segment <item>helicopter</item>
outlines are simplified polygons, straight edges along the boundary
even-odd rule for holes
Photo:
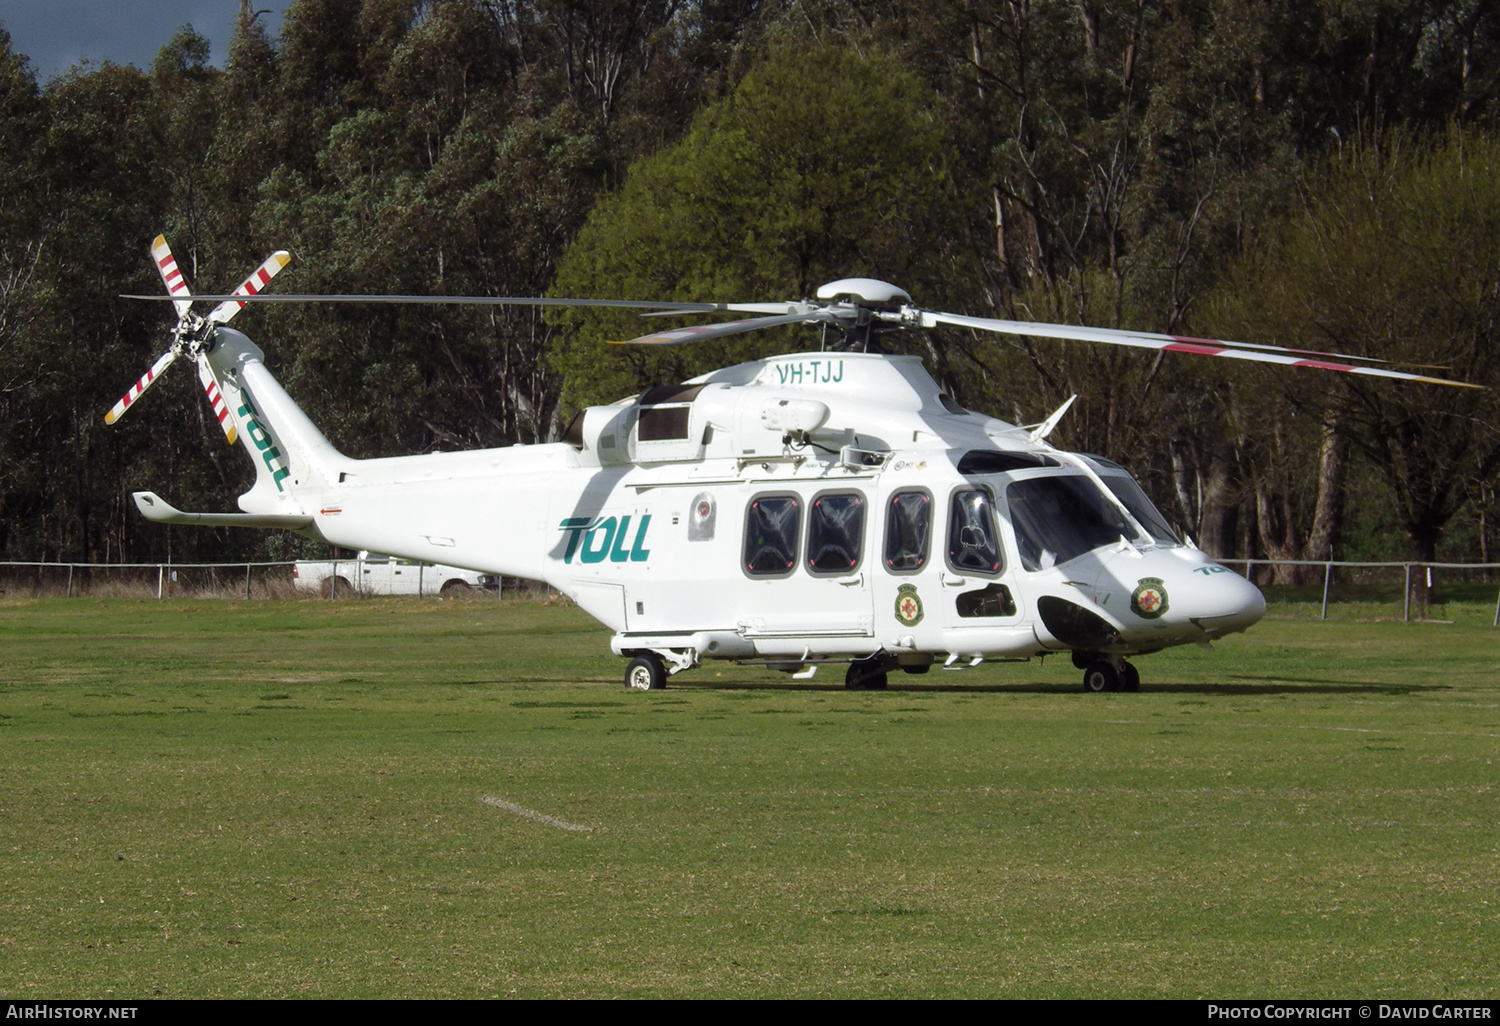
[[[1141,677],[1131,658],[1186,644],[1204,645],[1255,625],[1266,609],[1260,590],[1175,531],[1124,466],[1100,455],[1063,451],[1046,442],[1073,398],[1037,425],[1020,426],[965,409],[940,389],[917,357],[880,353],[877,339],[885,333],[947,325],[989,332],[1068,339],[1450,385],[1463,385],[1325,353],[1122,330],[1000,320],[924,310],[896,285],[864,277],[828,282],[810,300],[764,303],[681,303],[510,297],[268,296],[261,291],[291,258],[275,252],[230,295],[193,296],[162,236],[151,250],[168,294],[178,310],[169,348],[105,417],[114,424],[175,360],[190,357],[228,443],[242,445],[257,474],[235,513],[183,512],[150,490],[132,493],[139,511],[154,523],[283,529],[336,545],[545,582],[609,628],[628,688],[653,690],[712,659],[760,665],[806,681],[827,665],[842,666],[850,690],[883,689],[894,671],[916,674],[1069,653],[1087,692],[1138,691]],[[227,323],[250,301],[446,303],[607,306],[667,315],[734,313],[752,316],[643,334],[630,344],[670,345],[786,324],[821,325],[823,348],[750,361],[579,412],[559,442],[371,459],[346,457],[329,442],[266,368],[262,349]],[[192,311],[204,299],[218,303],[206,317]]]

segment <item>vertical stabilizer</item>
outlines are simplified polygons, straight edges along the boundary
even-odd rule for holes
[[[256,468],[256,482],[250,491],[239,497],[239,506],[247,513],[305,512],[297,495],[309,489],[319,490],[337,481],[341,466],[348,460],[329,443],[264,366],[262,351],[242,333],[220,326],[205,362],[236,430],[236,434]]]

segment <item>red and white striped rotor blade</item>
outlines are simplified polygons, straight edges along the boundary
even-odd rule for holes
[[[215,416],[230,445],[234,444],[237,438],[237,422],[226,401],[210,368],[206,357],[199,355],[198,362],[200,380]]]
[[[274,276],[288,264],[291,258],[287,251],[277,251],[265,260],[234,292],[233,296],[253,296],[258,294]],[[231,299],[223,302],[209,315],[208,320],[215,323],[226,323],[236,315],[246,303]]]
[[[176,352],[168,349],[156,362],[126,393],[104,417],[106,425],[114,424],[134,402],[156,381],[177,356]]]
[[[1123,330],[1094,328],[1072,325],[1012,321],[940,313],[919,311],[924,328],[947,324],[1007,334],[1077,340],[1162,351],[1221,357],[1297,367],[1341,372],[1465,388],[1480,388],[1484,386],[1382,368],[1343,363],[1297,355],[1295,350],[1275,351],[1235,348],[1236,344],[1215,340],[1168,336],[1155,336]]]
[[[173,299],[179,318],[185,317],[191,306],[191,293],[163,234],[157,236],[151,248],[151,254],[169,294]]]

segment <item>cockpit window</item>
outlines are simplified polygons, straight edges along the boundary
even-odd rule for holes
[[[981,489],[957,491],[952,496],[950,510],[948,552],[949,563],[955,570],[986,574],[999,573],[1003,566],[993,505],[989,492]]]
[[[1061,466],[1058,460],[1041,453],[993,450],[970,450],[957,463],[958,472],[965,476]]]
[[[1117,507],[1105,497],[1090,478],[1079,476],[1052,476],[1013,483],[1008,490],[1009,508],[1023,567],[1031,571],[1043,570],[1068,561],[1093,549],[1114,543],[1120,539],[1135,540],[1139,535]]]
[[[1114,494],[1155,540],[1165,545],[1180,545],[1181,541],[1177,534],[1168,524],[1160,512],[1133,478],[1111,474],[1100,477]]]

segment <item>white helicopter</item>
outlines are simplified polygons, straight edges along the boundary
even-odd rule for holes
[[[624,680],[630,688],[661,689],[670,676],[714,659],[764,665],[806,680],[825,664],[845,665],[850,689],[883,689],[892,670],[916,674],[1070,652],[1087,691],[1137,690],[1140,676],[1128,657],[1214,640],[1252,626],[1266,609],[1259,590],[1179,536],[1123,467],[1100,456],[1060,451],[1045,441],[1073,399],[1036,426],[1020,427],[964,409],[940,390],[916,357],[872,353],[869,342],[883,332],[949,325],[977,330],[1107,343],[1442,384],[1460,384],[1303,351],[1127,331],[969,317],[920,309],[895,285],[863,277],[828,283],[810,300],[778,303],[706,304],[478,297],[258,296],[290,256],[278,251],[230,296],[201,318],[163,237],[151,249],[169,296],[178,311],[171,347],[105,417],[113,424],[179,355],[195,359],[208,400],[230,443],[240,441],[258,472],[237,513],[183,513],[150,491],[133,493],[141,514],[158,523],[288,529],[332,544],[547,582],[612,630],[611,651],[630,659]],[[634,344],[673,344],[782,324],[821,324],[837,347],[748,362],[581,411],[559,443],[362,460],[338,453],[265,368],[262,350],[226,322],[250,300],[468,303],[614,306],[673,313],[739,312],[755,317],[646,334]]]

